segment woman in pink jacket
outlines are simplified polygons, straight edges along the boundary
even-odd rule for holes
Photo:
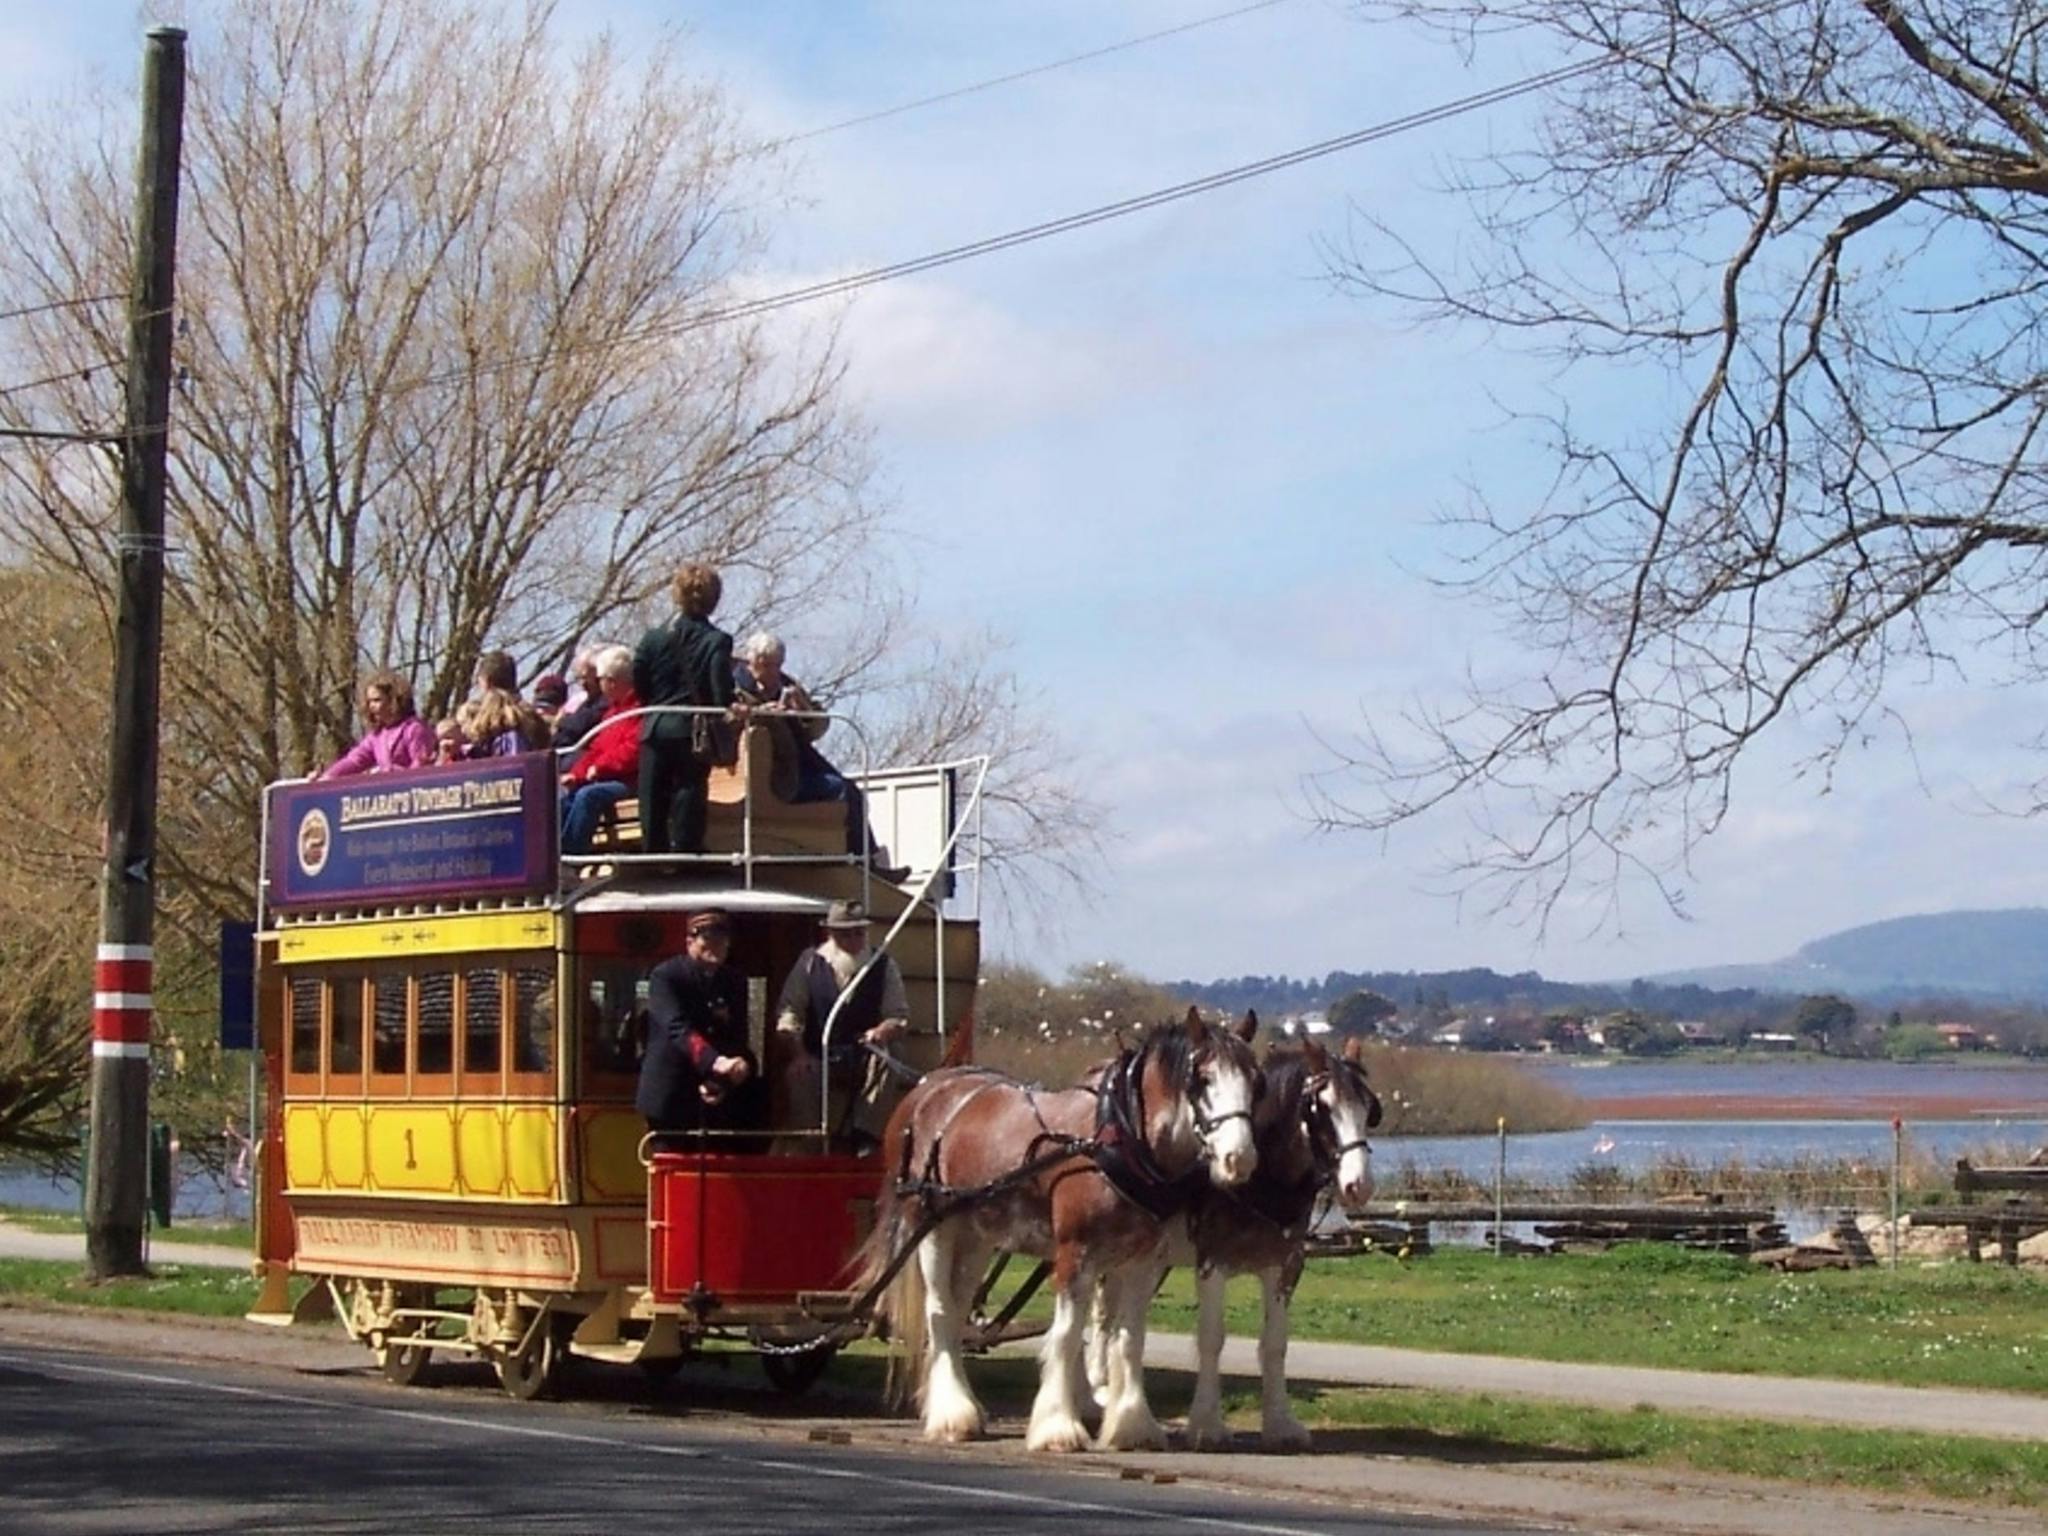
[[[416,715],[410,682],[389,669],[371,673],[361,685],[360,702],[368,730],[349,750],[318,776],[324,778],[407,769],[433,764],[436,754],[434,734]]]

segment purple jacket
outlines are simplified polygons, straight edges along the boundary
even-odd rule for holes
[[[369,731],[346,753],[322,772],[321,779],[373,772],[390,771],[430,765],[435,760],[435,743],[432,731],[414,714],[388,726]]]

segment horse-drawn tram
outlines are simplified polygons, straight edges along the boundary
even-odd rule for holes
[[[846,1275],[882,1177],[877,1154],[850,1150],[829,1120],[833,1096],[776,1105],[768,1134],[652,1138],[634,1100],[647,1029],[650,971],[683,951],[693,916],[721,910],[745,989],[748,1036],[766,1081],[779,1084],[793,1041],[773,1027],[777,993],[835,903],[861,902],[875,932],[868,967],[891,955],[902,977],[909,1029],[889,1047],[906,1076],[936,1064],[971,1007],[978,965],[980,759],[863,774],[868,819],[908,875],[848,853],[844,804],[787,804],[775,795],[767,727],[744,729],[736,763],[713,769],[703,854],[640,854],[630,800],[585,856],[558,851],[559,764],[545,753],[271,787],[267,795],[256,959],[259,1036],[269,1086],[257,1236],[260,1321],[284,1323],[331,1309],[395,1382],[415,1381],[435,1354],[485,1358],[515,1397],[548,1393],[569,1354],[669,1371],[706,1337],[752,1341],[778,1385],[807,1385],[845,1332]]]
[[[880,1328],[910,1360],[929,1438],[968,1439],[985,1426],[962,1356],[1002,1335],[1041,1282],[1053,1297],[1027,1446],[1047,1451],[1163,1444],[1142,1387],[1146,1310],[1169,1263],[1201,1273],[1198,1381],[1187,1432],[1196,1445],[1225,1441],[1217,1377],[1225,1273],[1258,1274],[1263,1290],[1264,1439],[1279,1447],[1303,1442],[1285,1399],[1286,1310],[1321,1198],[1358,1208],[1371,1192],[1368,1134],[1380,1113],[1355,1052],[1327,1053],[1312,1040],[1253,1053],[1254,1018],[1227,1029],[1189,1017],[1154,1028],[1074,1086],[1027,1085],[964,1059],[978,960],[979,808],[985,760],[862,774],[868,821],[910,869],[882,872],[842,804],[794,806],[777,799],[764,725],[743,731],[735,764],[714,773],[704,854],[639,853],[631,825],[611,827],[589,853],[559,853],[556,765],[544,754],[273,788],[268,795],[257,969],[259,1031],[271,1088],[258,1225],[263,1321],[331,1309],[395,1382],[414,1382],[436,1353],[486,1358],[515,1397],[547,1393],[572,1354],[666,1372],[711,1337],[752,1344],[778,1386],[805,1387],[842,1342]],[[1000,1308],[990,1290],[1010,1254],[1040,1261]],[[740,1113],[739,1095],[766,1079],[782,1101]],[[1083,1323],[1094,1308],[1097,1350],[1085,1371]],[[709,1028],[679,1004],[690,986]]]

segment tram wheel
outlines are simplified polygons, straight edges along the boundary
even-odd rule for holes
[[[427,1376],[432,1351],[419,1345],[386,1343],[374,1349],[378,1366],[385,1378],[395,1385],[408,1387],[420,1384]]]
[[[508,1394],[520,1401],[532,1401],[552,1397],[558,1392],[566,1356],[564,1331],[557,1325],[567,1319],[548,1317],[534,1328],[523,1349],[496,1353],[493,1362],[500,1384]]]
[[[760,1357],[765,1374],[776,1389],[788,1396],[799,1396],[806,1392],[818,1381],[837,1353],[837,1345],[822,1342],[814,1348],[792,1352],[763,1353]]]

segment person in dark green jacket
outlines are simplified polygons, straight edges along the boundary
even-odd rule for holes
[[[642,706],[708,705],[730,710],[734,700],[732,636],[709,622],[723,592],[719,573],[707,564],[691,562],[679,568],[672,587],[679,612],[673,622],[647,630],[636,649],[632,669],[634,690]],[[708,807],[708,779],[717,740],[730,737],[731,723],[723,717],[659,714],[645,717],[641,735],[638,792],[643,852],[699,853],[703,848]]]

